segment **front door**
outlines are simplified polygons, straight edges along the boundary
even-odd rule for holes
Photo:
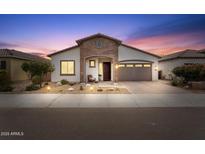
[[[103,81],[110,81],[111,79],[111,62],[103,62]]]

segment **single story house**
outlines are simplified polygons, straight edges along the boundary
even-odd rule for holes
[[[179,52],[168,55],[165,56],[160,59],[159,60],[159,77],[161,78],[168,79],[172,79],[173,75],[172,70],[176,67],[184,65],[199,64],[205,64],[205,55],[204,50],[193,50],[187,49],[189,50],[186,50]]]
[[[52,64],[55,66],[55,71],[51,73],[51,81],[56,82],[65,79],[69,81],[82,82],[88,82],[88,76],[92,75],[96,80],[107,81],[147,81],[158,80],[158,61],[160,57],[151,53],[144,51],[128,45],[122,43],[122,41],[112,37],[102,34],[98,33],[98,34],[93,35],[80,39],[76,41],[77,45],[76,45],[48,55],[51,59]]]
[[[24,62],[35,61],[40,61],[44,60],[45,61],[47,59],[41,58],[41,57],[26,53],[19,51],[7,49],[0,49],[0,70],[4,70],[7,71],[8,74],[11,81],[19,81],[26,80],[28,79],[28,75],[22,70],[21,66]]]

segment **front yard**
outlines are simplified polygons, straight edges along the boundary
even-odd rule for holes
[[[28,94],[37,93],[51,93],[56,94],[54,93],[73,94],[129,94],[129,93],[128,89],[123,86],[119,86],[117,83],[117,85],[111,82],[106,83],[94,83],[86,84],[74,83],[73,85],[67,84],[63,85],[59,83],[49,82],[45,84],[46,83],[44,83],[42,88],[38,89],[39,90],[26,91],[26,86],[30,85],[32,83],[29,81],[22,81],[24,82],[20,82],[13,84],[13,87],[15,87],[12,93],[24,93]]]

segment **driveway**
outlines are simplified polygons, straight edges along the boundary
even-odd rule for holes
[[[143,81],[139,82],[120,82],[119,85],[126,87],[131,93],[136,94],[178,94],[193,93],[193,91],[188,90],[177,87],[171,86],[169,82],[167,81]]]

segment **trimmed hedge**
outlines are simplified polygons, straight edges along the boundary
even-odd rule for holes
[[[186,65],[174,68],[172,72],[178,77],[180,77],[185,78],[183,79],[187,82],[192,81],[205,81],[205,65],[199,64],[194,64],[192,65]]]

